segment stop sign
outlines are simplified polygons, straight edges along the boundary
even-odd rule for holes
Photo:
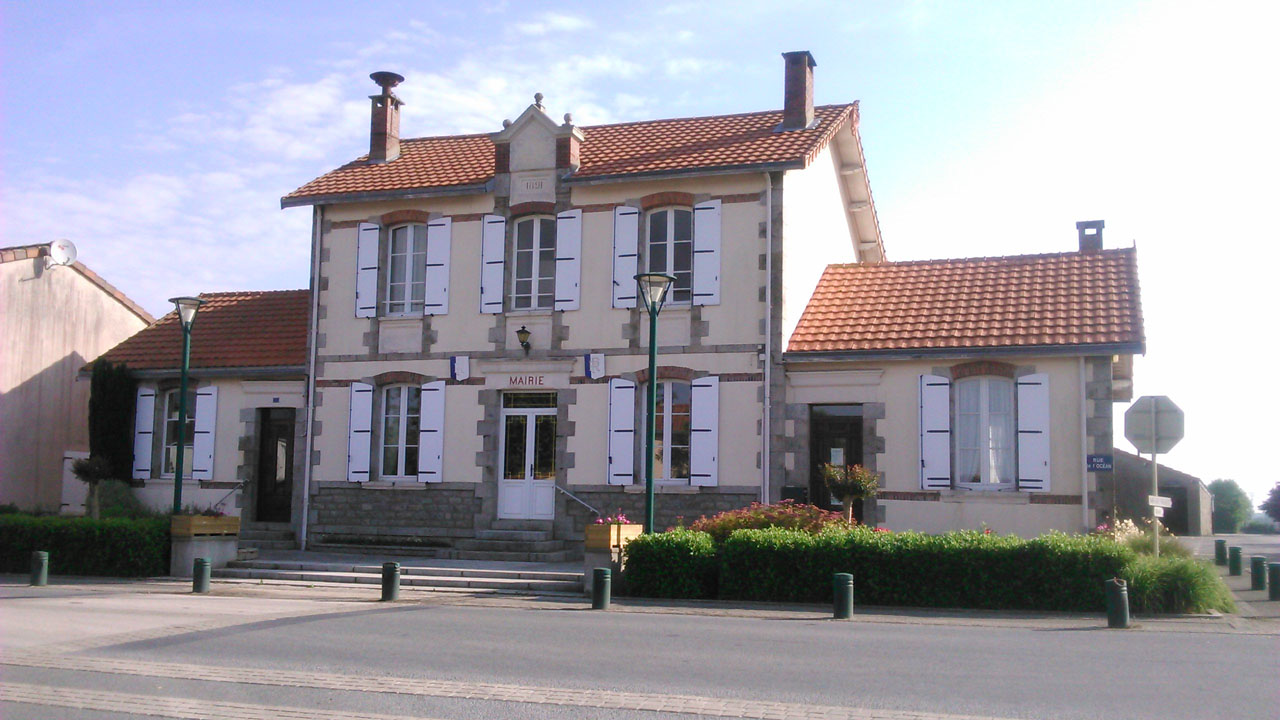
[[[1141,453],[1163,454],[1169,452],[1184,436],[1184,413],[1166,396],[1142,396],[1125,413],[1125,436],[1135,447]]]

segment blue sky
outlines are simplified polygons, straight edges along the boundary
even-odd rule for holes
[[[878,215],[891,260],[1072,250],[1077,220],[1105,218],[1108,247],[1138,245],[1149,351],[1137,366],[1139,394],[1168,394],[1187,411],[1188,436],[1166,461],[1207,480],[1232,476],[1260,500],[1278,475],[1265,456],[1278,392],[1268,378],[1280,233],[1270,211],[1280,193],[1275,72],[1280,59],[1271,37],[1280,12],[1268,3],[1017,2],[447,3],[73,3],[0,1],[0,247],[69,238],[79,246],[81,260],[159,316],[172,295],[224,290],[302,287],[307,283],[308,211],[279,209],[279,196],[367,150],[369,71],[386,69],[405,74],[403,136],[496,131],[542,91],[553,116],[572,111],[577,124],[774,109],[782,104],[782,51],[808,49],[816,56],[816,102],[862,101],[861,129]]]

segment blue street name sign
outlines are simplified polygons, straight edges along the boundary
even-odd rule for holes
[[[1087,455],[1087,470],[1091,472],[1113,471],[1113,455]]]

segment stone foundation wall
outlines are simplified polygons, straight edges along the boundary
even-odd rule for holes
[[[310,536],[314,542],[338,542],[356,539],[367,542],[383,541],[391,545],[410,537],[416,542],[437,540],[450,545],[453,539],[474,537],[475,521],[482,505],[474,486],[467,484],[460,487],[431,486],[418,489],[397,489],[369,488],[352,485],[329,486],[321,485],[313,495],[310,508]]]
[[[701,488],[699,492],[655,492],[654,513],[655,530],[662,531],[681,522],[686,526],[703,516],[710,516],[723,511],[745,507],[759,500],[759,488],[745,488],[725,487],[721,488]],[[632,521],[640,523],[644,522],[645,494],[640,484],[640,492],[605,486],[593,486],[589,489],[576,486],[571,489],[573,494],[607,515],[614,515],[620,510]],[[594,515],[581,505],[569,499],[566,504],[565,512],[558,515],[555,525],[556,538],[564,539],[582,539],[586,523],[594,522]]]

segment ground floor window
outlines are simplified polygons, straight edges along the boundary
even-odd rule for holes
[[[1016,438],[1014,383],[1012,379],[1000,377],[970,377],[954,383],[955,433],[955,475],[957,484],[989,487],[1014,484],[1015,479],[1015,460]]]
[[[690,476],[690,456],[692,391],[689,382],[661,381],[656,385],[655,429],[653,470],[655,481],[674,483],[688,483]]]
[[[163,454],[163,475],[172,477],[176,475],[181,391],[175,389],[165,393],[165,410]],[[195,431],[196,393],[195,389],[188,389],[186,396],[186,412],[182,435],[183,439],[183,476],[190,478],[194,452],[193,443]]]
[[[416,479],[419,471],[419,443],[421,400],[421,388],[417,386],[390,386],[383,389],[382,397],[381,430],[381,477],[385,479]]]

